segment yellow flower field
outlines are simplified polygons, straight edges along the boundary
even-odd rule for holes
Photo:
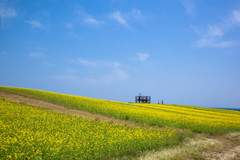
[[[98,120],[94,120],[84,119],[80,117],[53,112],[49,110],[27,105],[22,103],[15,103],[0,97],[0,159],[108,159],[116,157],[129,156],[135,155],[145,150],[150,150],[167,146],[171,146],[180,143],[183,136],[187,136],[182,131],[165,128],[164,129],[150,128],[144,128],[124,126]]]
[[[220,109],[214,109],[198,107],[185,106],[171,105],[149,104],[143,104],[127,103],[112,101],[89,98],[77,96],[68,95],[29,89],[21,88],[4,87],[0,87],[2,91],[15,93],[20,95],[29,96],[33,98],[42,100],[62,105],[66,107],[86,111],[111,117],[124,120],[128,120],[133,121],[139,123],[146,123],[150,125],[161,127],[173,127],[185,129],[188,129],[194,132],[201,133],[205,133],[216,134],[234,131],[240,131],[240,112]]]

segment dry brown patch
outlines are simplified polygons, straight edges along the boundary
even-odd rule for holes
[[[153,151],[145,153],[146,154],[138,159],[143,160],[183,160],[181,159],[188,160],[198,159],[211,160],[240,160],[240,132],[235,132],[224,135],[219,135],[217,136],[205,134],[198,134],[196,138],[186,140],[182,145],[171,148],[158,151]]]
[[[199,137],[192,139],[188,139],[181,145],[176,147],[165,149],[161,151],[152,151],[143,156],[138,159],[141,160],[179,160],[181,159],[186,160],[202,156],[201,153],[202,151],[207,150],[211,147],[215,147],[215,146],[220,144],[221,143],[217,141],[212,139],[211,139]]]
[[[198,134],[197,138],[189,140],[184,143],[180,146],[173,148],[166,149],[161,151],[149,152],[145,154],[146,155],[139,158],[141,159],[151,159],[149,160],[158,159],[168,159],[166,160],[175,159],[177,160],[182,159],[195,159],[218,160],[240,160],[240,132],[233,132],[235,133],[230,133],[226,135],[220,135]],[[146,124],[134,123],[134,122],[116,119],[102,115],[94,114],[84,111],[74,109],[70,109],[63,106],[31,98],[29,95],[17,95],[17,93],[9,93],[11,92],[6,93],[0,90],[0,96],[18,103],[25,103],[31,105],[37,106],[50,109],[62,113],[66,113],[75,115],[94,120],[101,120],[116,123],[122,125],[127,125],[135,127],[143,127],[141,126],[150,127]]]
[[[109,122],[111,122],[123,125],[135,126],[137,127],[144,126],[148,126],[145,124],[139,124],[129,121],[122,120],[116,119],[109,117],[97,114],[93,114],[88,112],[74,109],[70,109],[63,106],[47,102],[40,100],[33,99],[28,97],[25,97],[18,95],[10,93],[8,93],[0,92],[0,96],[1,96],[7,99],[11,100],[15,102],[21,103],[25,103],[30,105],[37,106],[50,109],[61,113],[66,113],[75,115],[94,120],[101,120]]]

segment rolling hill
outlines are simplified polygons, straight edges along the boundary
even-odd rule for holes
[[[0,99],[0,128],[1,139],[0,150],[1,157],[9,158],[52,159],[95,159],[134,158],[143,156],[154,150],[158,152],[173,147],[188,148],[183,145],[191,139],[204,140],[210,144],[209,138],[215,139],[217,144],[216,137],[220,137],[225,140],[231,135],[235,133],[234,143],[229,141],[230,147],[238,147],[240,139],[240,112],[222,109],[214,109],[189,106],[173,105],[151,104],[143,104],[127,103],[76,96],[23,88],[4,87],[0,87],[0,96],[5,97]],[[203,157],[200,153],[195,151],[195,154],[177,155],[177,157],[193,155]],[[207,149],[209,152],[209,147],[201,147],[196,150]],[[217,148],[220,150],[224,148]]]

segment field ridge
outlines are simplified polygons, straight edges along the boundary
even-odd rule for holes
[[[0,96],[18,103],[26,103],[26,104],[40,107],[47,108],[54,111],[62,113],[66,113],[79,116],[93,120],[100,120],[108,122],[113,122],[117,124],[124,125],[134,126],[138,127],[143,125],[129,121],[122,120],[109,117],[97,114],[93,114],[89,112],[83,111],[80,110],[67,108],[63,106],[52,103],[47,102],[42,100],[32,99],[34,98],[29,98],[15,94],[11,93],[12,94],[7,94],[3,92],[0,92]]]
[[[194,135],[183,127],[179,126],[174,127],[153,125],[148,124],[141,121],[137,122],[131,119],[124,120],[117,117],[112,117],[109,115],[100,115],[100,113],[94,112],[91,113],[87,111],[81,110],[78,108],[68,108],[67,104],[69,100],[68,100],[63,103],[55,103],[43,98],[44,99],[33,97],[35,96],[28,93],[10,89],[8,90],[0,87],[0,96],[15,102],[20,105],[28,105],[41,107],[50,109],[50,110],[59,112],[60,113],[66,113],[70,115],[76,115],[87,120],[95,121],[101,123],[101,121],[110,122],[117,125],[133,127],[137,129],[142,128],[152,128],[153,130],[157,129],[161,130],[162,129],[168,128],[177,133],[186,134],[182,138],[178,136],[178,142],[183,142],[182,144],[178,144],[174,146],[167,147],[167,142],[165,149],[161,147],[155,150],[151,150],[141,151],[141,153],[137,153],[137,157],[133,158],[156,160],[155,159],[192,159],[222,159],[229,160],[240,159],[240,154],[239,150],[240,146],[240,133],[238,128],[235,133],[231,130],[225,130],[228,132],[215,132],[218,134],[212,134],[206,130],[206,132],[201,133],[195,132]],[[138,110],[145,109],[151,111],[157,110],[155,111],[161,110],[160,114],[165,112],[174,115],[187,115],[180,112],[188,111],[195,116],[198,111],[196,107],[186,106],[182,107],[180,106],[160,105],[166,108],[158,108],[158,106],[153,104],[130,104],[119,102],[113,102],[105,100],[99,100],[102,102],[106,101],[108,105],[111,104],[119,104],[120,107],[125,106],[123,109],[131,106]],[[217,110],[213,109],[209,109],[199,108],[199,114],[201,114],[200,118],[204,117],[204,115],[209,118],[211,114],[215,120],[220,120],[225,118],[231,118],[232,122],[228,120],[227,123],[232,125],[234,124],[240,128],[239,123],[239,117],[238,119],[239,112],[233,111]],[[70,95],[55,94],[64,97],[64,96],[71,97]],[[189,140],[185,137],[190,137],[193,136],[193,138]],[[49,94],[45,92],[37,91],[43,94]],[[82,97],[73,96],[72,97],[80,98]],[[26,89],[27,92],[32,90]],[[49,93],[51,95],[56,93]],[[209,126],[205,125],[204,128]],[[91,97],[89,100],[92,101]],[[129,159],[128,155],[126,158]],[[32,92],[34,93],[34,89]]]
[[[144,104],[128,103],[113,101],[90,98],[71,95],[57,93],[44,91],[21,88],[5,87],[0,87],[0,91],[4,92],[8,94],[12,94],[12,93],[33,99],[41,100],[63,106],[67,108],[79,110],[93,114],[100,115],[116,119],[124,120],[139,124],[147,124],[150,126],[179,128],[183,129],[190,130],[196,133],[200,133],[221,134],[233,131],[240,131],[240,112],[227,110],[206,108],[205,111],[203,107],[181,106],[172,105],[150,104]]]

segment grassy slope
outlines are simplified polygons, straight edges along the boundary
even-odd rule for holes
[[[240,112],[218,109],[205,108],[188,106],[172,105],[142,104],[133,104],[96,99],[76,96],[67,95],[50,92],[22,88],[0,87],[0,92],[13,93],[23,96],[46,101],[62,105],[68,108],[73,108],[90,112],[109,116],[115,118],[129,120],[141,123],[145,123],[158,126],[168,126],[180,128],[187,128],[195,132],[201,132],[213,134],[221,134],[220,137],[224,137],[226,132],[238,131],[238,135],[240,130],[239,122]],[[214,139],[202,138],[201,133],[199,138],[190,139],[190,141],[185,141],[186,137],[193,136],[187,132],[179,130],[175,130],[178,136],[171,139],[172,143],[169,144],[169,140],[165,140],[169,137],[162,138],[162,141],[157,142],[155,147],[148,145],[153,142],[142,145],[146,148],[141,148],[133,150],[128,150],[125,145],[120,143],[123,147],[121,152],[115,152],[112,154],[108,154],[104,151],[102,153],[98,151],[92,151],[88,153],[89,158],[93,155],[92,159],[97,159],[96,155],[102,157],[111,157],[128,159],[131,158],[135,158],[140,155],[140,159],[204,159],[210,157],[204,157],[203,153],[209,152],[210,154],[218,152],[219,153],[228,154],[227,150],[232,153],[232,147],[239,145],[239,137],[234,139],[231,146],[226,147],[226,141],[218,140],[217,136],[213,136]],[[83,155],[78,155],[79,151],[74,148],[69,148],[69,155],[68,159],[76,159],[76,156],[80,157]],[[185,142],[179,146],[174,147],[171,149],[166,148],[166,146],[177,144],[182,141],[183,139]],[[16,148],[10,147],[8,151],[13,158]],[[57,146],[57,145],[52,146],[52,150],[62,148],[65,144]],[[6,135],[10,142],[15,142],[14,137]],[[60,159],[63,154],[59,153],[56,158]],[[46,130],[44,134],[53,134]],[[48,150],[44,150],[45,153],[51,154]],[[55,127],[59,128],[58,124],[54,123]],[[105,146],[103,150],[107,150],[110,149]],[[146,150],[149,146],[151,151],[150,152]],[[34,156],[36,152],[34,154],[30,153],[29,156]],[[1,131],[1,123],[0,125],[0,133],[5,133]],[[27,153],[25,147],[23,152]],[[35,158],[39,158],[42,156],[35,156]],[[28,139],[24,139],[27,144]],[[35,143],[32,147],[32,148],[36,147]],[[35,118],[28,122],[36,120]],[[72,154],[74,150],[77,153]],[[108,126],[105,130],[109,130]],[[50,136],[54,138],[54,134]],[[55,139],[51,142],[55,143]],[[5,146],[1,146],[6,150]],[[45,148],[41,145],[41,149]],[[18,156],[23,154],[23,153],[16,155]],[[236,155],[240,156],[240,152]],[[212,158],[216,158],[214,154]],[[3,143],[6,139],[5,136]],[[14,135],[11,132],[10,135]],[[64,150],[65,154],[66,147]],[[26,106],[22,104],[25,108]],[[105,131],[101,133],[106,133]],[[154,138],[152,140],[154,143]]]
[[[240,131],[240,112],[220,109],[214,109],[197,107],[187,106],[169,105],[147,104],[132,104],[112,101],[89,98],[55,93],[51,92],[47,92],[38,90],[34,90],[22,88],[0,87],[0,90],[6,92],[10,92],[25,96],[50,102],[62,105],[71,108],[87,111],[92,113],[104,115],[115,118],[134,121],[140,123],[146,123],[150,125],[155,125],[161,127],[174,127],[192,130],[193,132],[204,133],[216,134],[234,131]]]
[[[0,159],[108,159],[125,156],[133,156],[143,151],[168,147],[178,144],[183,140],[182,137],[186,137],[185,133],[179,130],[170,129],[144,128],[126,126],[100,121],[86,119],[70,115],[62,114],[45,109],[34,107],[21,103],[15,103],[0,97]]]

